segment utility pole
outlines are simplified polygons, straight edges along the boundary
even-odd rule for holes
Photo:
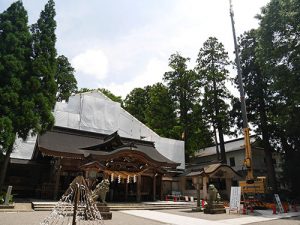
[[[234,42],[236,61],[238,77],[239,90],[240,94],[241,109],[242,113],[243,123],[244,138],[245,146],[245,156],[244,165],[246,166],[247,170],[246,182],[249,183],[254,183],[253,169],[252,162],[252,154],[250,141],[250,137],[248,123],[246,107],[245,99],[245,95],[243,85],[241,70],[239,48],[237,42],[235,30],[234,15],[232,6],[232,2],[233,1],[229,0],[230,6],[230,13],[232,28]]]

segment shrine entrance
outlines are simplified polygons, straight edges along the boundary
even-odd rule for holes
[[[152,201],[158,199],[162,199],[163,188],[162,181],[163,177],[168,171],[176,168],[179,164],[168,159],[159,153],[155,147],[153,142],[142,140],[121,138],[116,131],[110,135],[99,134],[94,133],[55,127],[52,131],[48,131],[43,135],[39,137],[39,141],[34,154],[35,159],[40,160],[50,159],[49,174],[40,185],[51,185],[51,189],[47,188],[48,192],[47,197],[53,196],[54,200],[64,191],[67,184],[71,177],[82,174],[87,179],[90,189],[94,188],[96,184],[100,182],[104,179],[108,179],[110,183],[110,190],[106,196],[106,201],[121,202],[129,202]]]
[[[108,160],[103,162],[95,161],[82,165],[80,168],[84,173],[92,190],[96,184],[100,182],[104,179],[108,179],[110,183],[110,188],[105,201],[114,202],[128,202],[151,201],[161,198],[162,181],[161,180],[165,171],[163,169],[156,166],[150,161],[135,155],[135,153],[131,151],[125,158],[122,154],[118,154]]]
[[[152,178],[148,176],[140,176],[141,180],[140,186],[140,197],[138,197],[138,182],[130,181],[128,184],[127,179],[121,179],[120,183],[119,183],[117,178],[114,182],[111,182],[107,200],[111,202],[134,202],[138,201],[138,198],[140,198],[140,201],[152,201],[156,199],[160,199],[160,183],[162,182],[156,182],[159,184],[154,187]],[[156,191],[155,196],[154,195],[154,191],[155,193]]]

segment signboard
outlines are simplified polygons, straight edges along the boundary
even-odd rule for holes
[[[280,199],[278,194],[274,194],[274,196],[276,201],[277,207],[278,205],[279,211],[280,213],[284,213],[284,210]]]
[[[231,187],[230,202],[230,210],[235,210],[239,211],[240,210],[240,206],[241,192],[241,187]]]

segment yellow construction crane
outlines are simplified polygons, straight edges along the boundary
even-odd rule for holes
[[[251,204],[254,206],[258,202],[257,197],[258,195],[262,195],[266,194],[267,190],[266,181],[266,177],[258,177],[254,178],[253,172],[252,153],[250,141],[250,137],[247,114],[246,110],[245,95],[243,85],[241,70],[239,50],[236,37],[234,22],[234,15],[232,7],[232,2],[229,0],[230,4],[230,14],[232,26],[233,35],[235,51],[237,69],[238,77],[239,90],[240,94],[241,107],[243,122],[244,140],[245,150],[245,154],[244,165],[247,170],[246,181],[240,181],[239,183],[245,204]]]
[[[232,27],[234,42],[236,59],[238,78],[239,90],[240,94],[241,108],[243,121],[243,125],[245,150],[245,157],[244,164],[247,169],[247,174],[246,179],[247,183],[254,183],[253,169],[252,160],[252,154],[250,142],[250,137],[248,123],[246,108],[245,97],[241,72],[240,60],[238,44],[237,43],[235,30],[234,21],[234,15],[232,7],[232,3],[231,0],[230,1],[230,15],[231,19]]]

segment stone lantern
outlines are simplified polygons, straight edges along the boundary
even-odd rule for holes
[[[196,188],[197,192],[197,206],[196,211],[197,211],[201,210],[200,199],[200,191],[202,184],[203,186],[203,181],[202,176],[198,176],[200,175],[196,176],[193,176],[192,179],[193,184]]]

